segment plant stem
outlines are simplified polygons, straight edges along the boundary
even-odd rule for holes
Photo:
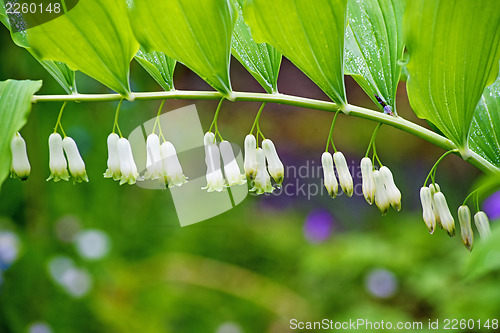
[[[479,192],[480,188],[476,188],[478,189],[473,190],[465,199],[462,205],[466,205],[467,202],[470,197],[476,193],[477,193],[477,197],[479,194]]]
[[[113,128],[112,133],[115,133],[116,128],[117,129],[121,138],[123,138],[121,131],[118,124],[118,119],[119,113],[123,100],[124,99],[121,99],[115,112],[115,115]]]
[[[66,135],[63,129],[61,122],[62,115],[66,105],[67,105],[67,101],[65,102],[64,102],[62,106],[58,115],[58,116],[55,127],[54,128],[54,132],[52,133],[57,133],[57,129],[58,127],[61,129],[61,133],[62,131],[64,137],[66,137]]]
[[[166,100],[163,100],[161,103],[159,108],[157,114],[154,125],[152,130],[152,134],[154,134],[157,126],[159,127],[159,137],[163,138],[164,141],[166,141],[164,137],[163,136],[160,122],[159,121],[159,117],[160,117],[163,106]]]
[[[333,132],[336,121],[338,115],[341,110],[338,110],[335,115],[332,121],[330,129],[329,134],[326,145],[325,152],[328,152],[329,143],[331,143],[335,153],[337,150],[334,144],[333,139]]]
[[[431,169],[424,183],[424,185],[425,187],[430,176],[431,178],[432,176],[432,181],[434,184],[434,177],[435,171],[440,162],[448,155],[452,153],[457,153],[458,151],[458,149],[453,149],[455,150],[450,150],[444,153],[436,162]]]
[[[258,123],[260,116],[266,104],[266,102],[264,102],[259,109],[259,110],[255,118],[254,122],[250,131],[250,134],[252,134],[254,130],[255,127],[257,126],[259,132],[260,130]],[[257,135],[258,137],[258,132]]]
[[[448,151],[456,149],[456,145],[450,140],[434,132],[419,125],[399,117],[391,116],[378,111],[373,110],[348,104],[342,107],[332,102],[318,100],[282,94],[253,93],[249,92],[233,92],[236,101],[270,102],[332,112],[338,111],[340,108],[345,114],[386,124],[414,135]],[[171,91],[133,93],[135,100],[181,99],[206,100],[218,100],[223,97],[221,93],[213,91],[184,91],[175,90]],[[123,96],[116,94],[76,94],[69,95],[34,95],[32,98],[32,103],[42,102],[69,101],[93,102],[112,101],[122,100]],[[469,156],[466,156],[466,160],[482,171],[487,174],[495,174],[500,175],[500,168],[496,167],[475,152],[469,151]]]
[[[212,132],[211,131],[214,126],[215,130],[215,136],[217,136],[217,134],[220,138],[222,142],[223,139],[218,130],[217,121],[218,117],[222,104],[222,103],[224,100],[224,98],[222,98],[219,103],[216,110],[213,121],[212,122],[209,128],[208,132]]]
[[[375,128],[370,141],[366,152],[365,157],[368,157],[371,146],[374,145],[374,141],[378,131],[382,124],[383,123],[379,123]]]

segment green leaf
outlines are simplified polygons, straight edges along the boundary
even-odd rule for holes
[[[135,57],[136,61],[152,76],[165,91],[174,90],[173,77],[176,62],[177,61],[165,55],[164,53],[155,51],[147,52],[141,47],[137,53]]]
[[[71,69],[80,71],[92,77],[127,98],[130,98],[129,77],[129,66],[130,62],[138,50],[139,46],[131,31],[125,2],[120,0],[108,0],[104,2],[99,0],[85,0],[78,3],[74,8],[64,15],[56,19],[29,29],[28,34],[29,45],[36,56],[44,60],[49,59],[66,63]]]
[[[309,0],[246,0],[243,10],[245,22],[250,26],[251,32],[256,42],[266,42],[273,46],[280,52],[289,59],[326,93],[334,102],[344,106],[346,102],[343,72],[344,32],[346,22],[347,0],[317,0],[313,2]]]
[[[352,76],[375,103],[382,109],[381,105],[376,101],[375,94],[380,97],[395,110],[396,93],[402,67],[397,62],[402,58],[404,49],[403,34],[403,18],[405,1],[393,0],[388,1],[368,0],[348,0],[348,18],[349,24],[346,29],[345,40],[345,70]]]
[[[273,47],[265,43],[257,43],[254,41],[249,28],[244,21],[241,7],[244,1],[242,0],[233,0],[238,10],[238,17],[233,34],[232,47],[232,54],[251,74],[261,85],[268,93],[278,93],[277,85],[278,75],[282,57],[280,53]]]
[[[469,130],[474,112],[485,87],[497,77],[500,54],[500,30],[498,26],[500,19],[497,0],[476,1],[464,0],[447,1],[425,0],[414,0],[409,2],[404,23],[407,50],[409,55],[407,88],[411,106],[417,115],[430,121],[458,146],[462,154],[466,155]]]
[[[232,34],[237,15],[236,9],[230,0],[202,0],[194,1],[176,0],[164,1],[132,0],[129,13],[132,26],[137,39],[147,51],[159,51],[164,53],[168,56],[181,62],[191,69],[214,88],[222,93],[229,99],[233,99],[229,73]]]
[[[3,2],[0,0],[0,20],[7,28],[11,33],[11,37],[16,45],[27,49],[32,55],[54,78],[68,94],[70,94],[76,91],[75,75],[74,71],[70,70],[66,64],[50,60],[42,60],[38,57],[30,50],[26,35],[26,31],[18,32],[12,32]]]
[[[0,82],[0,131],[2,134],[2,140],[0,140],[0,188],[9,173],[11,165],[11,154],[10,143],[15,134],[23,127],[26,122],[31,109],[31,97],[42,87],[42,81],[32,81],[26,80],[24,81],[10,80]]]
[[[500,168],[500,75],[496,81],[485,89],[477,107],[476,108],[472,122],[469,139],[469,145],[471,149],[496,166]]]

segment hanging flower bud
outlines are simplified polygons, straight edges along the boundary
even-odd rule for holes
[[[442,226],[440,217],[434,199],[434,194],[438,192],[440,192],[440,188],[438,184],[436,183],[434,183],[429,185],[429,188],[431,192],[432,202],[432,206],[435,217],[436,224],[440,227],[439,228],[443,229],[443,226]]]
[[[466,248],[471,252],[473,245],[473,234],[471,226],[471,216],[469,207],[465,205],[461,205],[458,210],[458,217],[460,225],[461,230],[461,234],[462,240]]]
[[[136,183],[137,180],[140,180],[136,165],[134,159],[131,147],[129,141],[125,138],[120,138],[117,143],[117,149],[118,151],[121,177],[120,181],[120,185],[127,183],[131,185]]]
[[[337,152],[333,154],[333,158],[337,171],[340,185],[342,189],[347,196],[351,197],[353,193],[353,180],[348,167],[346,160],[344,156],[341,152]]]
[[[215,144],[216,140],[215,139],[215,134],[211,132],[207,132],[204,136],[204,145],[207,146],[213,144]]]
[[[121,176],[120,167],[120,161],[118,153],[118,148],[117,143],[118,145],[119,136],[115,133],[110,133],[107,139],[108,156],[107,163],[107,169],[103,176],[106,178],[111,178],[111,177],[115,180],[119,180]]]
[[[390,170],[386,166],[382,166],[379,171],[382,176],[383,181],[386,189],[387,196],[389,200],[390,204],[395,210],[400,211],[401,209],[401,193],[397,187],[394,182],[393,176]]]
[[[476,227],[479,233],[482,240],[486,240],[491,234],[490,225],[488,217],[483,211],[479,211],[474,215],[474,219]]]
[[[12,161],[11,164],[11,176],[16,177],[24,181],[27,179],[30,174],[31,169],[28,157],[26,148],[26,144],[20,133],[16,133],[14,137],[11,142]]]
[[[51,173],[47,181],[53,179],[55,183],[61,180],[69,181],[69,174],[67,168],[67,163],[66,159],[64,155],[62,143],[62,137],[57,133],[52,133],[49,137],[49,166]]]
[[[423,219],[431,235],[434,231],[436,226],[436,220],[432,204],[432,199],[431,190],[427,187],[422,187],[420,190],[420,198],[423,211]]]
[[[201,189],[205,189],[209,192],[215,191],[220,192],[225,189],[225,183],[220,165],[220,153],[218,148],[216,144],[210,140],[205,141],[205,161],[207,168],[206,178],[207,180],[207,185]],[[209,133],[207,133],[206,138]]]
[[[155,133],[151,133],[153,134],[148,135],[146,142],[147,156],[146,167],[146,171],[144,174],[144,179],[159,179],[162,175],[162,170],[163,166],[161,153],[160,150],[160,144],[159,137]]]
[[[245,147],[244,168],[245,172],[248,179],[253,180],[257,173],[257,166],[258,168],[256,153],[257,150],[256,139],[251,133],[245,137],[244,145]]]
[[[257,167],[257,171],[254,182],[254,187],[249,191],[254,191],[258,194],[268,193],[272,193],[274,189],[271,183],[270,176],[266,168],[265,153],[261,148],[257,148],[256,153]]]
[[[268,170],[270,174],[273,178],[279,187],[282,183],[284,178],[284,167],[278,155],[275,147],[272,141],[268,139],[262,140],[262,146],[268,165]]]
[[[375,204],[379,209],[383,216],[384,215],[386,214],[390,206],[389,198],[388,198],[382,175],[381,174],[379,170],[375,170],[373,173],[374,180],[375,186]]]
[[[77,146],[75,141],[70,137],[65,137],[62,142],[63,148],[66,155],[69,166],[69,170],[75,182],[81,183],[83,181],[89,182],[88,177],[85,168],[85,164],[80,154]]]
[[[373,177],[373,165],[371,159],[367,157],[363,157],[361,161],[360,165],[362,176],[362,186],[363,194],[367,202],[371,205],[373,204],[375,196],[375,185]]]
[[[177,186],[181,186],[182,184],[187,182],[187,177],[183,173],[183,171],[179,161],[177,155],[175,148],[171,142],[166,141],[161,144],[160,152],[161,162],[160,175],[160,179],[163,178],[168,186],[168,187]]]
[[[446,201],[445,195],[441,192],[436,192],[433,197],[435,206],[437,209],[442,226],[446,230],[450,237],[453,237],[455,234],[455,224],[453,216],[452,216]]]
[[[246,178],[245,174],[241,173],[241,172],[235,157],[233,151],[231,144],[227,141],[222,141],[219,146],[222,157],[224,164],[224,170],[225,176],[227,180],[228,186],[241,185],[246,183]]]
[[[329,194],[334,199],[338,193],[338,183],[335,175],[333,163],[333,158],[330,152],[324,152],[322,155],[322,165],[324,177],[324,184]]]

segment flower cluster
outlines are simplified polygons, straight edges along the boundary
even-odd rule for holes
[[[241,185],[246,183],[245,174],[242,173],[234,155],[233,149],[230,143],[224,140],[220,142],[218,147],[215,134],[209,131],[204,135],[205,159],[207,170],[206,177],[207,185],[201,189],[205,189],[209,192],[215,191],[220,192],[229,187],[235,185]],[[221,156],[224,166],[224,175],[221,166]]]
[[[277,187],[280,187],[284,179],[284,167],[278,155],[273,142],[267,138],[262,141],[262,148],[258,147],[255,136],[252,133],[246,136],[244,143],[245,151],[244,167],[246,176],[248,179],[252,187],[250,191],[257,193],[255,194],[273,193],[274,187],[271,182],[271,176],[274,180]]]
[[[353,193],[353,180],[348,167],[346,160],[342,152],[335,152],[332,157],[332,154],[328,152],[324,152],[322,155],[322,164],[324,176],[324,183],[326,188],[331,196],[335,198],[338,193],[338,184],[339,182],[342,189],[347,196],[351,197]],[[338,175],[339,181],[338,183],[335,176],[334,167],[334,163]]]
[[[85,168],[85,164],[80,154],[75,141],[69,137],[65,137],[63,140],[59,133],[52,133],[49,137],[48,144],[49,142],[49,166],[51,174],[47,180],[53,179],[56,182],[63,180],[67,181],[69,178],[68,167],[74,182],[89,182]]]
[[[147,159],[146,164],[146,170],[143,177],[140,177],[133,155],[130,143],[126,138],[120,138],[116,133],[111,133],[108,137],[107,141],[108,151],[107,169],[103,176],[106,178],[112,178],[117,181],[120,181],[120,185],[127,183],[131,185],[146,179],[157,180],[161,183],[169,187],[176,186],[180,186],[187,181],[178,159],[176,151],[172,143],[165,141],[160,145],[159,137],[154,132],[147,137],[146,144]]]
[[[455,221],[448,206],[446,199],[438,184],[434,183],[427,187],[425,186],[420,189],[420,196],[423,212],[423,219],[431,235],[437,226],[445,230],[451,238],[455,235]],[[466,248],[471,251],[473,247],[473,233],[471,223],[471,213],[469,208],[466,204],[459,206],[458,213],[458,218],[461,230],[461,234],[462,240]],[[478,211],[474,216],[474,221],[481,238],[486,239],[491,233],[487,215],[483,211]]]
[[[366,200],[370,205],[375,202],[382,214],[386,214],[391,205],[397,211],[401,211],[401,193],[395,184],[392,173],[386,166],[382,166],[379,170],[375,170],[372,162],[370,158],[366,157],[361,160],[362,186],[363,194]],[[351,197],[353,193],[353,180],[348,167],[345,157],[341,152],[337,152],[332,155],[328,152],[324,152],[322,156],[322,164],[324,176],[324,184],[329,194],[334,198],[338,193],[338,184],[339,184],[346,195]],[[334,167],[334,163],[338,176],[338,182],[335,176]]]

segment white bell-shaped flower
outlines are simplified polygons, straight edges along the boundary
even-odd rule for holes
[[[88,177],[85,168],[85,164],[81,156],[75,141],[70,137],[65,137],[62,142],[63,148],[66,155],[69,167],[69,170],[75,182],[81,183],[83,181],[89,182]]]
[[[271,179],[266,167],[265,152],[260,148],[256,149],[257,171],[254,181],[254,187],[249,191],[253,191],[259,194],[268,193],[272,193],[274,189],[271,183]]]
[[[434,200],[434,194],[438,192],[440,192],[440,188],[438,184],[436,183],[431,183],[429,186],[430,192],[431,190],[432,204],[432,208],[434,213],[435,219],[437,226],[442,229],[443,228],[437,207]]]
[[[390,206],[389,197],[388,199],[387,193],[383,179],[383,177],[379,170],[375,170],[373,173],[374,180],[375,186],[375,204],[379,209],[383,216],[384,215],[386,214]]]
[[[57,133],[52,133],[49,137],[48,144],[49,142],[49,166],[51,173],[47,181],[52,179],[56,182],[62,180],[69,181],[69,174],[67,168],[67,162],[63,152],[62,139],[61,135]]]
[[[461,235],[463,243],[468,250],[472,252],[473,244],[473,232],[471,226],[471,215],[469,207],[465,205],[461,205],[458,210],[458,217],[460,225],[461,231]]]
[[[107,163],[107,169],[104,174],[104,178],[112,178],[115,180],[119,180],[121,177],[120,164],[120,160],[118,152],[118,144],[119,136],[115,133],[110,133],[107,139],[108,156]]]
[[[20,133],[16,133],[10,144],[12,156],[11,167],[11,176],[16,177],[24,181],[27,179],[30,174],[31,168],[28,157],[27,153],[26,144]]]
[[[166,180],[166,184],[170,187],[175,186],[180,186],[187,182],[187,177],[183,173],[183,171],[179,161],[177,155],[175,148],[171,142],[166,141],[162,143],[160,150],[161,150],[162,167],[160,170],[160,175]]]
[[[479,211],[474,215],[474,219],[476,227],[479,233],[482,240],[484,240],[488,238],[491,234],[490,224],[489,221],[488,217],[483,211]]]
[[[147,157],[146,162],[146,170],[144,174],[144,179],[159,179],[162,175],[162,171],[163,167],[162,158],[160,150],[160,143],[158,135],[154,133],[148,135],[146,142]]]
[[[215,143],[209,143],[212,140],[206,141],[205,150],[205,162],[207,167],[207,171],[206,175],[207,185],[201,189],[205,189],[209,192],[215,191],[220,192],[225,189],[225,183],[220,164],[220,154],[219,149]]]
[[[121,176],[120,181],[120,185],[127,183],[131,185],[136,183],[137,180],[140,180],[136,165],[134,159],[131,147],[129,141],[125,138],[120,138],[117,143],[118,152],[120,163],[120,170]]]
[[[383,181],[386,189],[386,191],[390,204],[395,210],[400,211],[401,209],[401,193],[395,184],[392,173],[386,166],[382,166],[379,171],[382,176]]]
[[[337,152],[333,154],[333,158],[337,171],[340,185],[345,194],[350,197],[353,195],[353,180],[348,167],[346,160],[344,156],[341,152]]]
[[[262,148],[264,152],[267,161],[269,174],[270,174],[277,184],[278,188],[281,185],[284,179],[284,166],[280,159],[278,155],[275,147],[272,141],[268,139],[262,140]]]
[[[256,138],[251,133],[245,137],[244,146],[245,150],[244,153],[245,154],[244,159],[244,168],[246,175],[248,179],[252,180],[256,177],[257,171],[258,166],[256,153],[257,151]]]
[[[442,226],[446,231],[452,238],[455,234],[455,224],[454,219],[450,211],[445,197],[442,192],[436,192],[433,197],[435,206],[437,209]]]
[[[431,234],[434,232],[436,225],[436,221],[432,203],[432,197],[431,190],[427,187],[422,187],[420,190],[420,195],[421,203],[423,211],[423,219],[428,229]]]
[[[375,185],[373,177],[373,165],[371,159],[368,157],[364,157],[361,161],[360,165],[362,177],[362,190],[366,201],[371,205],[373,204],[375,197]]]
[[[324,184],[329,194],[334,199],[338,193],[338,183],[335,175],[332,155],[328,152],[324,152],[322,155],[322,166],[324,178]]]
[[[235,157],[231,144],[227,141],[222,141],[219,146],[223,161],[224,165],[224,173],[227,181],[227,185],[230,186],[237,185],[241,185],[246,183],[246,177],[244,173],[241,173],[240,169]]]

